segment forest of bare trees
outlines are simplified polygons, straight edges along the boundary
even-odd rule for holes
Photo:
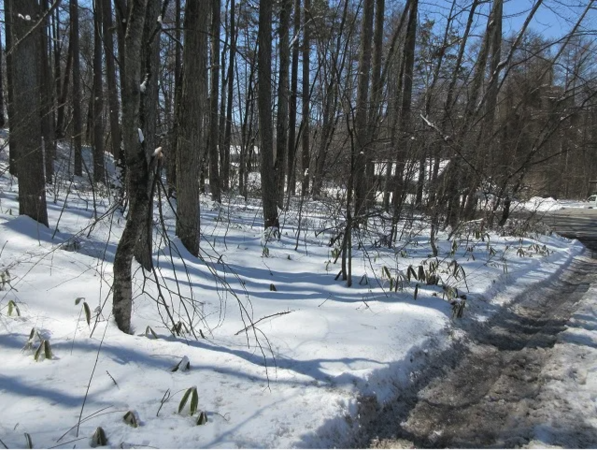
[[[72,176],[89,176],[94,185],[114,187],[105,169],[109,159],[119,168],[118,200],[126,212],[126,225],[114,259],[113,311],[120,329],[130,333],[132,260],[136,259],[147,271],[151,269],[153,200],[157,186],[166,186],[170,202],[176,205],[176,234],[192,256],[200,252],[199,196],[202,191],[218,204],[229,196],[260,197],[263,209],[263,227],[275,236],[280,227],[279,214],[295,196],[299,201],[330,199],[343,205],[345,224],[337,239],[341,242],[342,278],[350,283],[352,234],[374,216],[388,221],[392,228],[383,245],[394,245],[399,220],[413,208],[427,216],[433,231],[482,217],[491,228],[507,222],[513,201],[538,196],[586,199],[597,173],[597,78],[595,28],[597,5],[593,0],[579,0],[568,6],[554,0],[436,0],[430,3],[417,0],[4,0],[1,121],[9,127],[10,173],[18,177],[20,212],[48,226],[45,191],[52,185],[58,143],[66,143],[72,151]],[[93,167],[84,165],[83,147],[92,148]],[[543,25],[547,13],[562,17],[548,28]]]

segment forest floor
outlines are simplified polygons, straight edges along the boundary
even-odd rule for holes
[[[124,225],[123,212],[112,204],[113,192],[106,188],[92,190],[86,177],[67,177],[67,157],[58,160],[56,178],[47,193],[50,229],[18,214],[18,181],[7,174],[5,149],[0,155],[0,365],[0,447],[39,447],[89,447],[99,426],[104,430],[109,446],[125,448],[142,447],[335,447],[353,445],[359,436],[377,437],[372,433],[382,411],[401,397],[413,399],[422,387],[432,388],[434,367],[439,378],[457,361],[452,355],[491,356],[486,367],[504,365],[491,345],[473,344],[481,331],[530,308],[521,298],[524,292],[550,288],[555,280],[566,280],[585,259],[581,243],[554,235],[540,234],[515,221],[503,234],[488,232],[472,222],[456,232],[449,241],[447,232],[439,234],[440,257],[432,258],[427,221],[413,213],[401,223],[400,240],[392,250],[383,245],[389,223],[383,215],[353,238],[353,287],[336,278],[339,268],[336,239],[345,219],[335,199],[291,204],[281,218],[281,239],[272,239],[263,234],[260,201],[231,195],[218,204],[201,197],[202,252],[199,259],[189,255],[174,234],[175,218],[171,205],[163,195],[156,196],[153,258],[157,270],[145,273],[135,262],[134,335],[121,334],[111,319],[112,259]],[[540,370],[565,371],[541,384],[559,393],[558,378],[585,377],[587,393],[593,386],[588,365],[570,373],[548,358]],[[581,303],[576,322],[579,332],[592,333],[595,316],[591,303]],[[433,443],[428,434],[444,433],[433,425],[422,424],[423,435],[410,441],[418,446]],[[572,336],[570,343],[590,356],[592,339]],[[578,392],[578,402],[595,411],[595,397]],[[548,445],[549,427],[527,439]],[[378,433],[378,444],[398,433]],[[197,417],[207,418],[207,424],[197,425]],[[549,414],[538,407],[532,414]],[[188,391],[190,400],[181,402]]]

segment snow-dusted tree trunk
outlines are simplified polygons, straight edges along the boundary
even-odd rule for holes
[[[152,153],[159,146],[156,134],[158,110],[158,80],[160,41],[160,32],[161,28],[158,22],[160,11],[159,0],[148,0],[142,45],[142,54],[141,58],[142,70],[141,74],[142,96],[140,110],[140,121],[144,135],[146,152]],[[154,174],[152,169],[148,175],[147,189],[149,201],[146,215],[140,226],[139,238],[135,250],[135,258],[148,272],[153,267],[152,256],[153,204],[152,186]],[[152,156],[148,154],[148,159]]]
[[[124,47],[126,66],[123,76],[122,104],[123,108],[123,139],[126,169],[129,175],[128,182],[130,208],[123,233],[118,245],[114,259],[113,314],[119,329],[126,333],[131,333],[132,295],[132,282],[131,265],[140,227],[147,214],[149,200],[147,188],[149,177],[149,166],[146,155],[144,139],[141,130],[140,110],[141,96],[141,49],[146,9],[148,0],[131,0],[127,22]]]
[[[17,161],[17,170],[19,177],[19,214],[27,215],[42,224],[48,226],[45,187],[45,173],[42,140],[40,90],[40,34],[32,31],[41,14],[37,0],[9,0],[12,38],[12,47],[7,51],[12,52],[12,85],[14,104],[12,110],[13,116],[9,118],[11,131],[19,151]]]

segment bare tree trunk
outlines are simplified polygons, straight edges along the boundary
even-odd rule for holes
[[[303,198],[308,195],[310,182],[310,111],[310,52],[311,4],[310,0],[304,0],[303,29],[303,50],[302,73],[302,168],[302,189],[301,194]]]
[[[356,143],[354,150],[356,153],[355,158],[355,163],[353,167],[355,184],[355,218],[357,222],[361,220],[360,216],[365,212],[366,206],[367,186],[365,176],[365,170],[367,159],[367,155],[370,151],[370,134],[368,130],[367,114],[368,110],[369,92],[369,86],[371,67],[371,51],[373,31],[374,5],[374,0],[364,0],[361,37],[361,43],[359,52],[358,77],[355,123],[355,133]]]
[[[166,153],[167,159],[167,171],[168,195],[171,196],[176,189],[176,169],[178,122],[177,117],[177,113],[181,99],[182,85],[182,55],[181,32],[181,0],[176,0],[175,7],[175,38],[176,38],[174,79],[175,77],[174,100],[174,116],[175,116],[170,135],[170,147]]]
[[[9,0],[9,19],[12,36],[11,41],[14,45],[9,51],[13,53],[12,68],[12,85],[14,104],[13,112],[14,116],[9,118],[11,133],[14,137],[19,151],[17,162],[19,178],[19,214],[28,216],[48,227],[45,186],[44,161],[42,146],[42,131],[40,113],[40,81],[41,77],[40,54],[40,35],[33,29],[40,15],[40,9],[36,0]],[[29,16],[33,20],[24,20]]]
[[[231,143],[232,121],[233,94],[236,51],[237,38],[235,0],[230,0],[230,47],[228,73],[227,79],[228,85],[225,128],[224,137],[222,165],[222,182],[225,189],[230,189],[230,155]]]
[[[123,140],[129,184],[130,208],[125,227],[116,251],[114,261],[113,304],[113,314],[120,331],[131,334],[132,296],[132,280],[131,267],[134,249],[138,240],[138,234],[141,224],[146,217],[149,200],[147,190],[149,178],[149,166],[146,156],[145,143],[138,130],[142,128],[140,113],[141,95],[141,48],[147,4],[148,0],[132,0],[130,12],[127,18],[123,57],[128,62],[123,75],[122,105],[123,109]]]
[[[261,155],[261,183],[264,223],[264,229],[273,228],[279,228],[277,205],[277,189],[274,165],[273,133],[271,103],[272,89],[271,73],[272,51],[272,0],[261,0],[259,8],[258,51],[258,75],[259,79],[258,88],[259,125],[261,145],[260,151]]]
[[[290,48],[289,45],[290,15],[292,4],[291,0],[283,0],[280,9],[280,22],[278,31],[279,35],[279,73],[278,96],[277,127],[276,141],[275,172],[277,181],[278,199],[278,206],[282,208],[284,201],[285,173],[288,150],[288,108],[289,74]]]
[[[412,124],[411,118],[413,77],[414,69],[414,57],[416,41],[416,36],[418,5],[418,0],[412,0],[409,4],[409,11],[406,35],[404,46],[403,68],[402,91],[402,101],[400,109],[400,120],[397,132],[397,140],[396,173],[395,178],[396,182],[393,195],[393,202],[394,210],[392,224],[392,239],[394,238],[403,200],[406,194],[406,187],[404,181],[404,171],[406,160],[408,153],[407,149],[410,140],[408,134],[410,132]]]
[[[13,45],[12,33],[12,0],[4,0],[5,18],[6,60],[7,82],[7,96],[8,103],[7,105],[9,121],[9,127],[13,128],[16,124],[10,122],[15,119],[14,102],[13,65],[13,58],[11,50]],[[18,156],[17,145],[15,137],[12,133],[9,133],[8,142],[9,140],[9,173],[14,176],[18,175]]]
[[[45,166],[46,181],[51,184],[54,171],[55,145],[53,117],[54,117],[53,98],[52,92],[54,88],[54,83],[52,79],[52,73],[50,65],[50,48],[48,44],[49,22],[49,14],[45,20],[43,25],[39,28],[40,38],[41,89],[41,112],[42,132]],[[49,11],[48,0],[42,0],[41,5],[44,16]]]
[[[102,6],[102,20],[104,45],[106,57],[106,74],[108,94],[109,114],[111,145],[111,152],[115,159],[123,159],[121,148],[121,131],[119,121],[120,107],[119,103],[115,64],[116,56],[114,52],[113,25],[111,4],[111,0],[101,0]]]
[[[60,55],[55,56],[55,64],[59,65],[56,71],[57,84],[59,84],[58,95],[57,115],[55,133],[56,139],[62,139],[65,135],[65,109],[66,107],[69,89],[70,77],[72,72],[73,52],[72,42],[69,41],[69,45],[67,49],[67,61],[62,81],[58,75],[60,72]],[[59,51],[55,50],[55,54]]]
[[[298,90],[298,77],[299,55],[300,50],[298,37],[300,33],[301,21],[301,0],[295,0],[294,7],[294,23],[293,27],[294,33],[292,48],[291,77],[291,88],[289,106],[289,124],[287,169],[288,189],[289,195],[294,195],[296,191],[296,125]]]
[[[100,183],[104,181],[104,133],[103,110],[103,81],[102,74],[103,70],[102,59],[102,46],[103,48],[101,33],[102,21],[102,9],[101,0],[94,0],[94,46],[93,69],[93,91],[91,104],[92,108],[93,146],[93,177],[94,183]]]
[[[176,159],[177,167],[177,199],[178,203],[177,214],[176,233],[190,253],[197,257],[199,253],[199,235],[200,231],[199,204],[199,192],[198,175],[200,171],[200,160],[202,144],[204,118],[207,110],[206,98],[204,94],[207,83],[207,20],[209,16],[209,2],[188,2],[186,8],[184,22],[184,35],[182,89],[177,117],[178,123],[177,155]]]
[[[0,56],[0,128],[4,128],[6,125],[6,123],[4,111],[4,80],[2,64],[2,59]],[[0,54],[2,54],[2,47],[0,43]]]
[[[142,77],[142,93],[140,109],[140,118],[144,135],[144,143],[149,161],[158,146],[156,130],[157,125],[158,81],[160,42],[160,33],[161,27],[158,23],[158,18],[160,14],[159,0],[148,0],[143,36],[142,55],[143,72]],[[153,200],[152,189],[154,173],[149,171],[147,187],[148,202],[146,215],[140,226],[139,237],[134,252],[135,259],[148,272],[153,266],[152,256],[153,218]]]
[[[71,22],[70,37],[73,59],[72,65],[73,71],[73,84],[72,88],[73,110],[74,168],[74,174],[78,176],[82,176],[82,120],[81,105],[82,101],[81,94],[80,50],[79,47],[79,29],[78,0],[70,0],[70,18]]]
[[[209,180],[212,200],[221,203],[221,195],[220,180],[218,166],[219,153],[218,149],[219,137],[218,97],[219,93],[220,53],[220,12],[221,4],[220,0],[211,0],[212,15],[211,30],[211,66],[210,89],[210,109],[209,132]]]

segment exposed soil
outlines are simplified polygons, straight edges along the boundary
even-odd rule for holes
[[[416,447],[437,448],[522,447],[533,439],[535,429],[542,419],[539,413],[543,380],[541,372],[551,353],[559,332],[564,330],[567,322],[579,301],[597,276],[597,260],[591,258],[586,255],[578,257],[559,279],[546,286],[521,295],[506,309],[498,313],[485,326],[466,329],[470,340],[454,347],[442,355],[438,355],[425,371],[418,374],[412,388],[378,412],[363,428],[362,440],[355,446],[369,446],[377,448],[403,448]],[[580,417],[574,419],[574,434],[585,433],[575,441],[584,447],[597,445],[597,434],[593,428],[583,425]]]

